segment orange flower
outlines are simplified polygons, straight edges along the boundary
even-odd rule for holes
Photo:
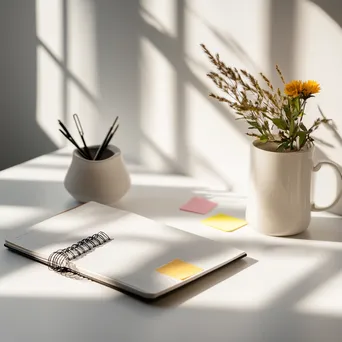
[[[303,83],[303,88],[302,90],[304,97],[308,97],[312,95],[313,94],[318,93],[320,90],[320,84],[313,80],[309,80]]]
[[[303,91],[303,82],[298,80],[293,80],[285,85],[285,87],[284,91],[286,95],[293,97],[298,97]]]
[[[285,89],[284,90],[285,94],[292,97],[296,97],[300,96],[304,98],[308,98],[309,97],[313,94],[318,93],[320,90],[320,86],[316,81],[310,80],[304,82],[299,80],[293,80],[285,85]]]

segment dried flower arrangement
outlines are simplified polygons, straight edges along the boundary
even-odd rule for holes
[[[262,88],[256,78],[245,70],[229,67],[221,60],[219,54],[214,55],[208,50],[204,44],[200,44],[211,62],[216,68],[218,72],[210,71],[207,75],[214,83],[226,95],[222,96],[210,93],[211,97],[221,102],[227,103],[238,115],[237,119],[244,119],[249,125],[249,130],[255,130],[246,134],[255,137],[262,142],[272,142],[277,143],[277,151],[297,151],[311,145],[314,141],[312,134],[322,123],[329,123],[330,120],[325,117],[321,111],[322,117],[315,120],[311,127],[307,128],[303,122],[307,100],[320,91],[320,86],[316,81],[310,80],[305,82],[297,80],[286,83],[282,74],[278,66],[275,67],[285,87],[283,93],[279,88],[275,89],[268,78],[263,73],[259,73],[261,77],[267,85],[267,89]]]

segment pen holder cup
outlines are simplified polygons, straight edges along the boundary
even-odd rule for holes
[[[71,163],[64,180],[64,184],[65,188],[73,198],[82,203],[93,201],[104,204],[111,204],[116,202],[124,196],[128,191],[131,185],[130,177],[119,148],[113,145],[109,145],[106,150],[102,153],[100,160],[89,160],[82,157],[78,150],[74,150]],[[94,156],[99,146],[91,146],[89,148],[91,156]]]

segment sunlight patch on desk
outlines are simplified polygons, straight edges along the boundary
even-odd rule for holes
[[[86,279],[74,279],[59,274],[53,271],[49,270],[47,266],[29,260],[30,264],[19,270],[7,275],[1,276],[0,289],[0,297],[33,298],[67,298],[71,300],[81,298],[89,300],[97,300],[100,298],[112,298],[116,296],[123,296],[123,294],[110,288],[91,281]],[[18,284],[26,284],[22,286],[18,286]]]
[[[36,158],[28,162],[26,165],[39,167],[40,166],[45,168],[46,167],[51,167],[53,168],[55,166],[68,168],[71,162],[71,157],[65,156],[59,156],[55,154],[49,154],[41,157]]]
[[[336,316],[341,317],[342,315],[342,308],[341,304],[342,292],[342,271],[341,271],[333,277],[327,280],[320,286],[297,303],[295,307],[295,311],[300,313],[305,314]]]
[[[320,266],[314,256],[280,256],[275,254],[260,261],[223,281],[199,295],[190,302],[184,305],[199,308],[213,308],[242,310],[246,309],[251,310],[258,310],[270,307],[282,307],[284,298],[304,282],[307,276],[313,272]]]
[[[135,174],[131,174],[132,183],[133,185],[150,186],[154,186],[158,187],[159,186],[166,187],[189,188],[197,187],[205,185],[192,177],[181,176],[166,174]]]
[[[14,206],[0,205],[0,218],[1,216],[0,225],[0,230],[5,229],[7,230],[13,227],[17,227],[22,225],[26,225],[33,220],[37,219],[38,220],[49,213],[49,210],[44,209],[39,207],[21,206]]]
[[[13,180],[28,181],[47,182],[45,181],[52,182],[60,182],[64,181],[66,170],[53,168],[30,167],[23,165],[19,167],[12,168],[5,170],[1,173],[0,180]]]

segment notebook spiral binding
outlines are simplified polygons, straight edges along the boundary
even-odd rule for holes
[[[112,239],[106,234],[102,230],[98,233],[83,239],[72,245],[66,248],[58,250],[54,252],[49,256],[48,260],[48,264],[51,269],[58,272],[68,272],[73,271],[73,265],[71,261],[87,253],[97,247],[106,243]]]

